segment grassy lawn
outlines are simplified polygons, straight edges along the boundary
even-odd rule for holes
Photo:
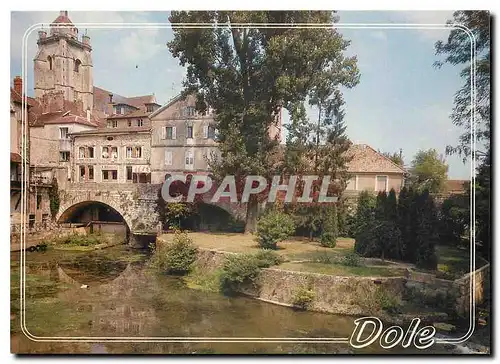
[[[470,272],[470,250],[459,248],[455,246],[439,245],[436,248],[436,252],[438,259],[438,271],[455,278],[458,278],[467,273]],[[478,269],[486,264],[486,261],[481,258],[476,253],[476,269]]]
[[[342,256],[352,251],[354,244],[354,239],[346,238],[339,238],[335,248],[327,248],[320,246],[318,242],[311,241],[307,238],[295,237],[292,239],[278,243],[278,248],[277,252],[289,260],[310,260],[318,254],[326,254],[334,256]],[[237,233],[213,233],[191,232],[188,235],[198,247],[203,248],[229,252],[242,253],[255,253],[260,249],[254,235]],[[171,234],[162,235],[164,239],[171,238]]]
[[[339,264],[331,264],[307,262],[299,263],[286,262],[280,265],[279,268],[288,270],[310,272],[332,275],[349,276],[359,276],[382,277],[405,276],[406,269],[402,268],[369,267],[365,266],[346,266]]]

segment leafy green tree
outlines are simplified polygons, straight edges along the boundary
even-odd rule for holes
[[[307,98],[320,81],[329,78],[346,87],[353,87],[359,80],[355,57],[345,57],[343,53],[349,45],[333,27],[320,29],[309,28],[257,26],[247,27],[240,24],[250,23],[335,23],[334,12],[327,11],[173,11],[169,19],[172,24],[174,39],[167,44],[173,56],[179,59],[181,65],[186,67],[185,93],[195,93],[197,97],[197,110],[203,113],[209,106],[214,110],[219,136],[219,151],[210,155],[209,164],[215,177],[222,178],[226,175],[234,175],[240,178],[250,175],[261,175],[269,178],[276,172],[276,155],[278,151],[278,141],[269,139],[269,129],[274,123],[282,107],[292,110]],[[258,196],[252,195],[247,205],[246,231],[254,231],[258,212]],[[179,28],[175,23],[202,23],[214,24],[201,29]]]
[[[358,198],[354,231],[355,243],[354,249],[359,255],[364,255],[374,239],[375,215],[375,207],[376,201],[374,196],[369,191],[362,191]]]
[[[491,150],[489,150],[487,156],[478,168],[475,181],[475,205],[476,229],[475,233],[476,241],[479,245],[479,250],[484,258],[490,260],[491,242],[491,228],[490,224],[491,218]],[[469,197],[471,190],[467,189]]]
[[[278,243],[286,239],[294,233],[295,229],[295,225],[292,217],[284,212],[276,210],[270,210],[258,219],[256,234],[260,248],[277,250],[277,243]]]
[[[320,240],[320,244],[323,246],[333,248],[336,246],[336,242],[338,237],[338,217],[337,208],[336,204],[332,204],[327,207],[327,214],[321,235]]]
[[[435,245],[438,239],[438,235],[437,228],[438,224],[437,217],[437,211],[433,199],[427,190],[417,194],[415,200],[416,217],[415,221],[416,231],[415,243],[416,241],[415,263],[418,267],[433,270],[437,268],[437,258],[435,252]]]
[[[478,157],[487,155],[490,141],[490,44],[491,40],[490,15],[489,11],[456,11],[453,15],[453,20],[448,21],[447,24],[456,24],[464,26],[473,33],[476,41],[476,55],[475,79],[476,103],[474,107],[476,111],[475,125],[478,144],[483,144],[486,151],[475,150]],[[461,89],[456,92],[454,100],[454,107],[451,115],[452,123],[464,129],[463,134],[459,137],[458,146],[447,146],[447,154],[457,154],[463,157],[464,161],[471,155],[471,119],[473,109],[471,103],[471,38],[468,33],[461,28],[452,28],[446,42],[438,41],[435,45],[436,54],[445,56],[444,60],[435,62],[435,66],[442,67],[444,63],[455,65],[465,65],[460,75],[465,81]]]
[[[454,245],[456,246],[462,243],[463,236],[466,232],[470,224],[470,200],[466,194],[460,194],[456,195],[452,195],[442,202],[439,215],[439,233],[440,243]]]
[[[404,167],[404,162],[402,154],[402,150],[399,151],[401,152],[388,153],[390,152],[381,152],[382,155],[389,159],[394,163],[401,167]]]
[[[404,261],[413,262],[415,261],[415,249],[416,245],[415,238],[416,231],[415,220],[414,197],[415,193],[413,189],[408,189],[405,185],[400,192],[398,202],[398,226],[401,233],[401,241],[399,254]]]
[[[428,190],[433,193],[437,193],[441,192],[447,179],[448,166],[445,162],[443,158],[439,156],[437,150],[433,149],[430,149],[425,151],[421,150],[416,154],[412,162],[410,182],[413,187],[421,191]]]

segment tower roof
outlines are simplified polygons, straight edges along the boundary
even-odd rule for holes
[[[68,16],[68,11],[60,11],[60,15],[52,22],[52,24],[67,23],[72,24],[72,23]]]

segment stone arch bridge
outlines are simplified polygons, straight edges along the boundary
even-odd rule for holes
[[[59,222],[66,222],[72,215],[76,211],[84,207],[93,203],[99,203],[109,206],[121,216],[126,224],[131,234],[136,235],[155,235],[159,232],[161,228],[156,210],[158,195],[161,185],[157,184],[108,183],[72,183],[64,190],[60,190],[60,207],[55,219]],[[225,210],[233,217],[239,219],[243,219],[245,210],[244,205],[221,202],[215,205]]]

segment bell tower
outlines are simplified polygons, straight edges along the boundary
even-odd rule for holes
[[[78,31],[69,18],[67,11],[61,11],[59,16],[50,24],[48,35],[46,30],[38,31],[38,51],[34,61],[34,84],[35,98],[40,99],[46,94],[63,94],[63,99],[71,102],[80,101],[83,105],[83,113],[87,110],[93,111],[93,69],[91,52],[90,39],[86,34],[79,36]]]

